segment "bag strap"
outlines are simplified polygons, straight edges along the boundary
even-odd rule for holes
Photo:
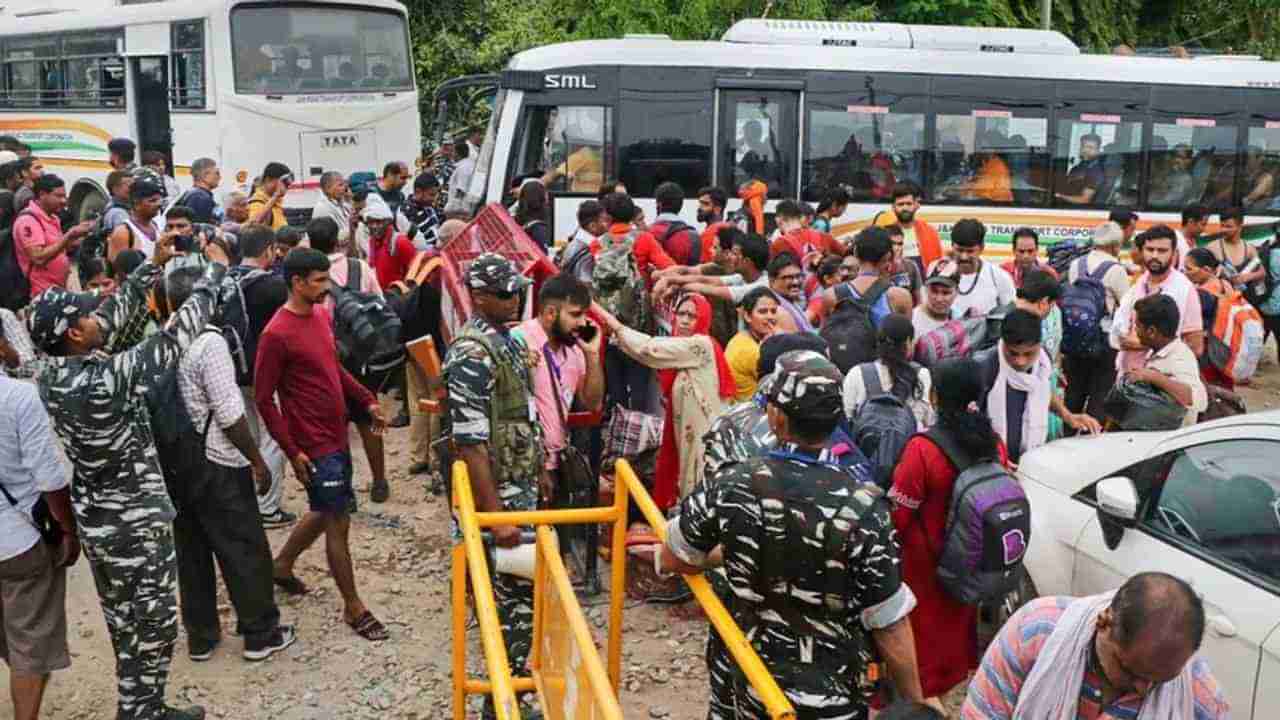
[[[948,460],[956,469],[959,475],[977,462],[965,451],[956,444],[949,434],[938,425],[934,425],[922,434],[930,441],[941,450]]]
[[[546,372],[550,378],[553,394],[555,398],[559,416],[562,423],[567,422],[567,413],[562,400],[558,375],[553,365],[553,359],[549,341],[543,347],[544,362],[546,366]]]
[[[349,257],[347,258],[348,272],[347,281],[345,285],[347,289],[359,291],[362,286],[362,269],[358,260]]]
[[[1107,273],[1112,267],[1117,265],[1117,262],[1108,260],[1103,262],[1100,266],[1091,273],[1087,273],[1087,276],[1091,279],[1101,283]],[[1082,274],[1086,274],[1087,269],[1087,264],[1082,269]],[[1082,258],[1082,263],[1087,259],[1088,258]]]
[[[855,300],[862,303],[869,309],[876,304],[879,300],[892,286],[891,282],[883,278],[878,278],[868,290]]]
[[[879,373],[873,361],[859,365],[859,368],[866,392],[867,399],[884,394],[884,389],[879,377]]]

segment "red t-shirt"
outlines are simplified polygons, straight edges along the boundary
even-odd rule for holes
[[[310,315],[299,315],[282,305],[261,333],[256,356],[254,385],[256,406],[269,432],[290,459],[302,452],[313,460],[348,448],[347,401],[362,407],[372,405],[376,398],[342,367],[338,360],[330,313],[318,305]]]
[[[829,254],[843,254],[844,249],[833,236],[808,228],[801,228],[785,235],[781,234],[773,240],[770,246],[770,259],[784,252],[790,253],[803,262],[812,252],[818,252],[824,255]]]
[[[371,238],[369,263],[374,268],[380,286],[385,289],[390,287],[393,283],[404,280],[418,251],[405,234],[397,234],[391,242],[384,241]]]
[[[705,236],[699,234],[695,228],[686,225],[686,229],[676,232],[664,243],[660,241],[670,228],[670,222],[657,222],[650,226],[649,232],[660,244],[668,256],[684,265],[696,265],[712,261],[715,255],[714,236],[711,245],[707,243]],[[698,237],[701,245],[698,259],[690,257],[694,237]]]

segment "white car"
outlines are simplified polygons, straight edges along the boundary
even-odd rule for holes
[[[1021,584],[1005,604],[1006,612],[1037,596],[1065,595],[1084,596],[1117,588],[1127,577],[1143,571],[1162,571],[1189,581],[1204,598],[1207,621],[1202,650],[1231,705],[1233,718],[1270,719],[1280,716],[1280,410],[1239,416],[1169,432],[1105,434],[1099,437],[1059,440],[1023,456],[1018,471],[1032,506],[1032,534]]]

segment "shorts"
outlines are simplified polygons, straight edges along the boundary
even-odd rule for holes
[[[311,479],[307,492],[310,510],[314,512],[341,515],[354,513],[358,507],[352,482],[353,472],[352,458],[349,451],[340,451],[312,460],[313,468]]]
[[[52,549],[40,540],[33,547],[18,556],[0,562],[0,655],[14,672],[30,675],[42,675],[70,667],[66,627],[65,597],[66,589],[66,569],[53,567],[54,557]]]

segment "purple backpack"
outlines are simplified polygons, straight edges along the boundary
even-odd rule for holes
[[[989,459],[972,460],[941,428],[935,426],[923,435],[939,447],[959,472],[951,493],[942,550],[938,555],[938,579],[944,590],[959,602],[974,605],[1000,600],[1015,588],[1031,535],[1030,504],[1021,486],[999,462]]]
[[[1109,348],[1107,337],[1102,327],[1103,320],[1106,315],[1106,291],[1103,281],[1104,276],[1117,262],[1105,261],[1092,273],[1087,272],[1087,257],[1081,257],[1077,264],[1078,279],[1064,288],[1060,302],[1063,326],[1062,354],[1074,357],[1099,357]]]

